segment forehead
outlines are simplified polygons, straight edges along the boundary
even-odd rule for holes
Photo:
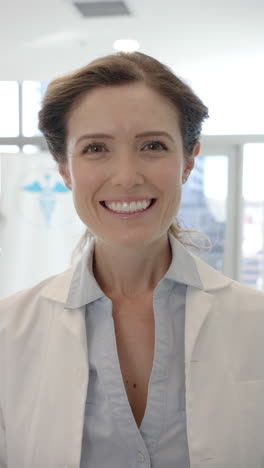
[[[133,83],[122,85],[100,87],[88,92],[80,97],[74,105],[68,119],[68,135],[77,131],[84,131],[88,129],[103,130],[114,131],[117,127],[129,131],[138,131],[147,125],[150,129],[158,125],[158,129],[162,130],[161,125],[168,130],[177,131],[179,122],[177,109],[168,99],[149,87],[144,83]]]

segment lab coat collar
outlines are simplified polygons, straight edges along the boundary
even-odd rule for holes
[[[78,284],[82,273],[82,269],[86,267],[88,258],[90,260],[88,265],[91,280],[94,284],[90,284],[91,291],[90,302],[104,296],[103,292],[96,281],[92,273],[92,253],[94,249],[94,238],[88,246],[77,265],[74,265],[62,273],[53,277],[45,285],[42,290],[41,296],[56,302],[66,304],[68,299],[70,287],[73,279]],[[186,271],[186,262],[196,267],[195,280],[195,284],[190,284],[186,275],[186,284],[206,292],[213,290],[221,289],[227,287],[233,280],[220,273],[209,265],[204,261],[186,249],[179,240],[177,240],[169,231],[169,238],[173,253],[177,261],[177,269],[184,265]],[[169,279],[177,280],[176,262],[173,261],[165,276]],[[74,275],[78,267],[79,275]]]

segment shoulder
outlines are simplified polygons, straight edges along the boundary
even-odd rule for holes
[[[73,266],[63,272],[49,277],[29,288],[24,289],[17,292],[4,298],[0,299],[0,329],[16,316],[21,314],[25,315],[27,311],[30,313],[37,311],[38,307],[43,299],[52,299],[55,301],[62,302],[67,293],[67,289],[69,285],[73,272]],[[48,303],[46,300],[46,307],[48,307]]]
[[[223,274],[212,267],[199,257],[192,254],[192,256],[195,261],[198,272],[204,287],[204,291],[208,292],[216,296],[223,298],[225,297],[234,301],[240,302],[246,307],[250,307],[252,300],[254,304],[259,303],[263,308],[264,304],[264,291],[253,288],[243,284]]]
[[[235,305],[237,309],[241,310],[252,311],[258,311],[262,314],[264,314],[264,291],[256,289],[240,283],[234,280],[230,285],[230,290],[226,295],[230,300],[231,304]]]

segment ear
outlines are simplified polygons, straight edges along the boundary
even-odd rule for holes
[[[199,141],[195,144],[191,157],[189,156],[185,163],[185,172],[189,174],[188,175],[190,174],[194,166],[195,161],[194,158],[199,154],[200,150],[200,143]]]
[[[195,157],[199,154],[200,150],[200,146],[201,146],[199,141],[197,142],[196,143],[194,147],[192,155]]]
[[[58,168],[59,172],[63,179],[66,186],[69,190],[72,190],[72,187],[70,175],[68,169],[66,165],[60,163],[58,166]]]

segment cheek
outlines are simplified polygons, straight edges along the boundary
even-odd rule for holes
[[[85,192],[87,193],[96,191],[102,181],[102,174],[101,174],[93,168],[83,167],[79,167],[77,170],[73,171],[74,176],[73,177],[75,185],[75,190],[78,192]]]
[[[158,178],[160,187],[164,188],[162,189],[167,189],[168,192],[171,192],[175,193],[175,189],[177,192],[181,186],[182,177],[181,170],[179,167],[172,167],[168,168],[164,167],[159,171],[159,176]]]

